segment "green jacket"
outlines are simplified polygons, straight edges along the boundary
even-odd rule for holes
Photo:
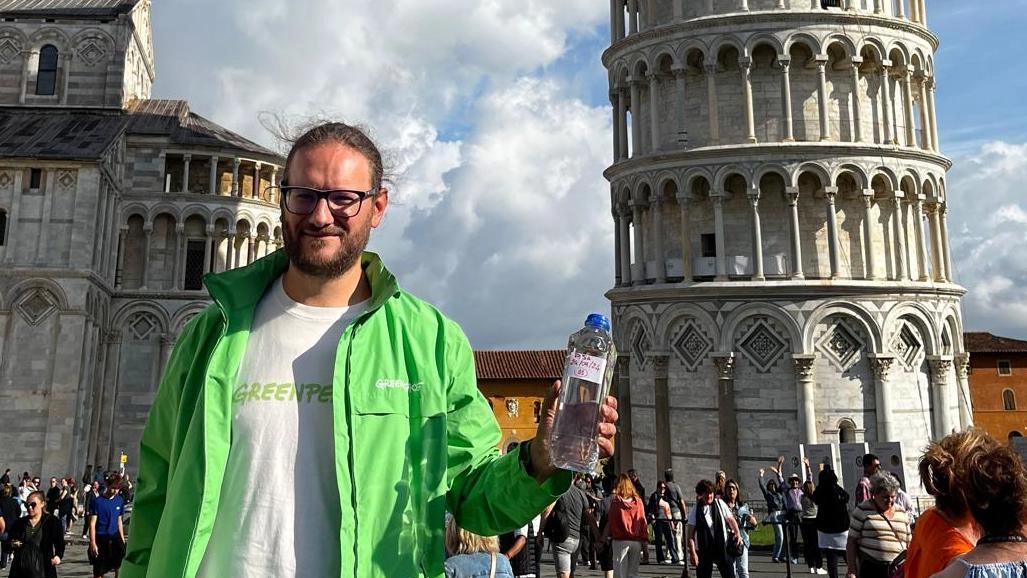
[[[431,306],[401,290],[375,254],[365,252],[361,262],[372,289],[370,309],[346,329],[339,343],[333,385],[335,459],[342,515],[338,538],[342,577],[438,577],[443,576],[445,511],[450,510],[463,528],[482,535],[494,535],[523,525],[569,487],[570,476],[565,471],[540,485],[524,471],[516,451],[501,457],[496,449],[501,433],[488,403],[477,389],[472,350],[460,328]],[[243,268],[204,278],[214,303],[187,325],[178,340],[157,393],[140,445],[139,475],[122,578],[162,577],[192,578],[197,572],[214,524],[230,446],[233,384],[245,350],[255,307],[271,283],[285,272],[288,260],[282,250]]]

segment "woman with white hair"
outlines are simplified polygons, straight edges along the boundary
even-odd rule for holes
[[[508,559],[499,552],[499,542],[496,536],[481,536],[460,528],[454,517],[449,517],[446,524],[445,547],[449,555],[444,564],[445,578],[513,578],[513,571]]]
[[[908,517],[905,511],[895,503],[899,488],[899,482],[888,473],[882,472],[873,476],[870,480],[871,498],[859,504],[852,512],[846,551],[848,570],[847,578],[888,578],[889,565],[908,547],[911,535]]]

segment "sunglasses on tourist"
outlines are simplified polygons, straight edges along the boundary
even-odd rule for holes
[[[26,505],[27,508],[31,509],[40,506],[40,504],[38,503],[31,502],[27,502]]]

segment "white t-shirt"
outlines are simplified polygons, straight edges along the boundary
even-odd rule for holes
[[[237,375],[233,394],[231,447],[212,535],[198,572],[200,578],[242,578],[336,576],[340,574],[339,529],[341,515],[335,465],[332,402],[332,386],[338,344],[347,325],[367,309],[367,301],[350,307],[310,307],[295,302],[286,295],[280,277],[258,303],[242,364]]]
[[[523,536],[527,539],[529,535],[529,524],[531,527],[531,536],[539,536],[539,526],[541,522],[541,515],[536,516],[524,526],[514,531],[514,536]],[[536,574],[533,572],[517,576],[517,578],[536,578]],[[529,567],[534,568],[534,560],[529,560]]]

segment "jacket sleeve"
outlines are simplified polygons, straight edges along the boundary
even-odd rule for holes
[[[143,578],[147,575],[153,543],[165,508],[173,445],[181,393],[187,373],[194,362],[202,333],[201,326],[207,324],[212,312],[208,310],[189,323],[183,331],[174,348],[159,386],[140,441],[139,460],[139,473],[136,481],[130,531],[125,556],[120,573],[121,578]]]
[[[501,432],[489,404],[477,388],[472,350],[462,331],[451,323],[446,332],[451,333],[446,343],[447,397],[447,472],[449,483],[447,505],[461,527],[479,535],[496,535],[521,527],[570,488],[570,472],[560,471],[541,485],[526,472],[520,461],[520,454],[527,449],[523,443],[519,449],[500,456],[497,447],[501,438]]]

